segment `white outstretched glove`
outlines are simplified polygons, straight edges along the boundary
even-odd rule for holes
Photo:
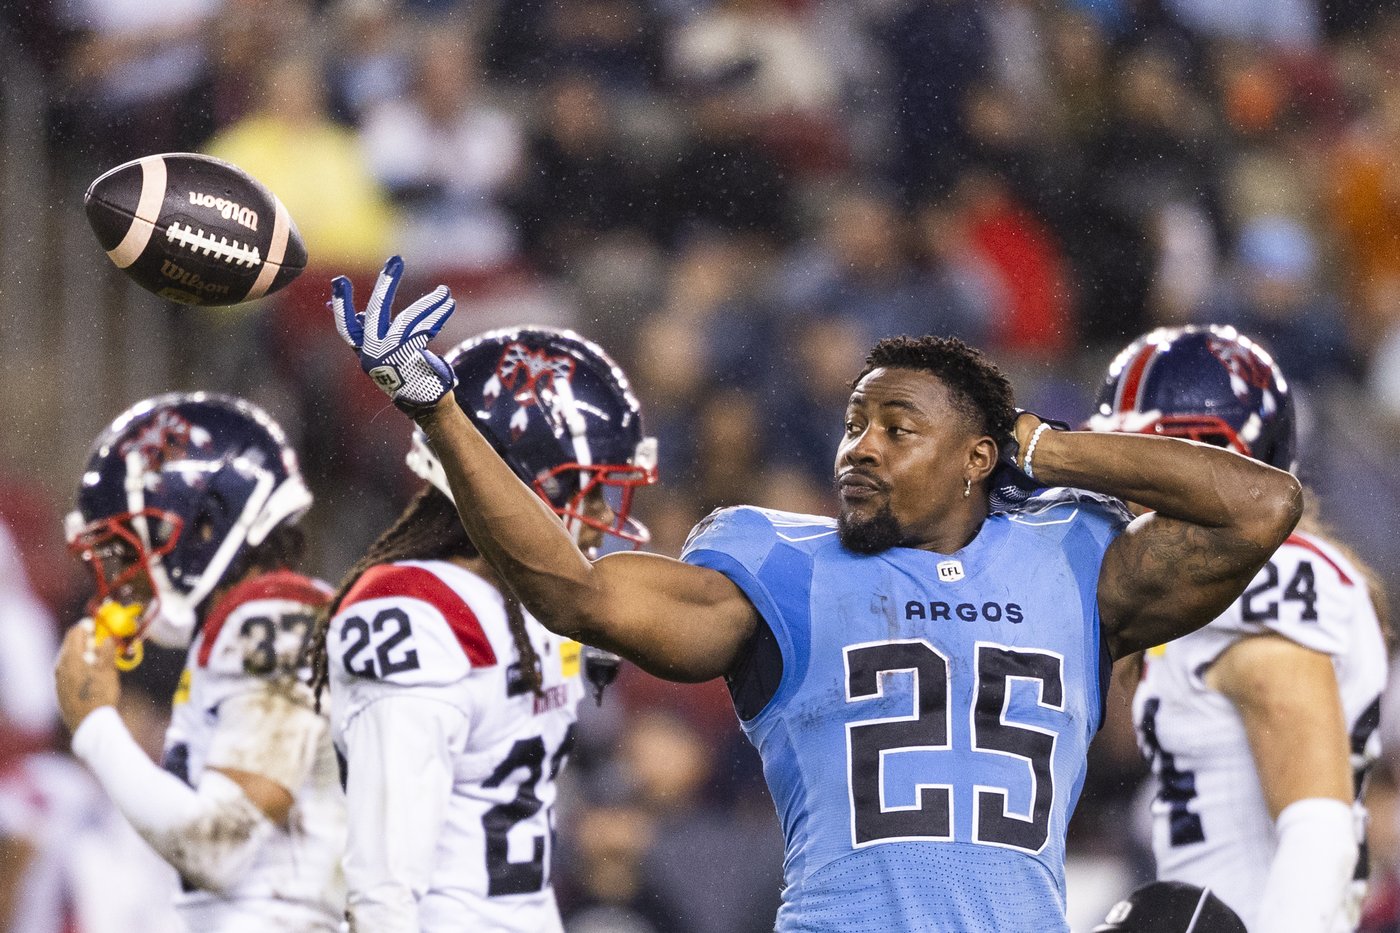
[[[402,411],[413,417],[429,409],[456,386],[456,377],[450,366],[426,347],[454,310],[455,303],[446,287],[441,285],[394,317],[391,309],[396,289],[403,272],[401,257],[392,256],[377,279],[365,313],[356,312],[351,283],[345,276],[338,276],[332,282],[331,308],[338,333],[358,354],[362,368]]]

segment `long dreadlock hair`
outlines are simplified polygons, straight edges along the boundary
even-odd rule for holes
[[[395,521],[383,532],[344,576],[331,599],[318,615],[307,647],[312,673],[310,684],[319,713],[321,694],[330,679],[326,643],[330,622],[348,592],[361,575],[375,565],[404,560],[432,560],[453,557],[476,557],[479,553],[464,529],[451,501],[431,485],[426,485],[414,497]],[[538,696],[542,691],[541,662],[527,634],[521,603],[505,585],[498,584],[504,600],[508,624],[520,662],[521,675],[526,686]]]

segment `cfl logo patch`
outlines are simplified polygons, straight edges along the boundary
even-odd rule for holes
[[[384,391],[391,394],[397,391],[404,383],[394,367],[384,365],[375,367],[368,372],[371,379]]]
[[[965,577],[965,572],[963,566],[960,561],[954,560],[940,562],[937,566],[937,574],[939,581],[947,583],[954,582],[961,580]]]

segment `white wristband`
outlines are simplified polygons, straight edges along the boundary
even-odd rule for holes
[[[1032,470],[1032,459],[1035,449],[1042,434],[1046,431],[1052,429],[1050,424],[1042,422],[1034,431],[1030,440],[1027,446],[1023,461],[1022,470],[1029,477],[1034,479],[1034,474]]]

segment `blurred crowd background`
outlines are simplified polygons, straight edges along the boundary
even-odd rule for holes
[[[1301,471],[1335,533],[1392,581],[1400,565],[1400,4],[1386,0],[165,0],[32,0],[0,6],[0,514],[15,539],[0,535],[0,630],[8,650],[0,651],[0,853],[38,852],[55,917],[113,930],[119,909],[85,910],[92,866],[127,845],[88,783],[56,750],[45,647],[80,612],[86,585],[59,532],[91,437],[130,402],[168,388],[232,390],[263,404],[290,430],[319,500],[310,517],[316,574],[336,580],[415,488],[402,460],[409,429],[338,344],[325,307],[330,276],[347,273],[365,290],[389,253],[404,254],[413,290],[447,282],[460,302],[440,346],[489,327],[536,322],[570,326],[608,347],[630,373],[661,451],[661,484],[638,498],[657,551],[676,555],[690,526],[714,507],[742,503],[829,514],[831,463],[849,382],[874,338],[894,333],[953,333],[987,349],[1013,376],[1021,405],[1077,424],[1089,415],[1106,362],[1128,339],[1156,324],[1232,322],[1275,352],[1302,406]],[[560,821],[556,883],[571,933],[744,933],[770,929],[779,891],[781,840],[754,753],[741,737],[721,684],[675,688],[629,670],[598,709],[589,708]],[[110,265],[84,225],[81,193],[99,172],[142,154],[202,150],[240,164],[281,196],[303,232],[313,264],[289,289],[261,303],[220,310],[173,307],[135,289]],[[1144,776],[1119,689],[1113,720],[1098,741],[1071,838],[1070,899],[1076,930],[1151,872],[1143,844]],[[1374,784],[1372,932],[1400,924],[1400,824],[1385,767]],[[156,657],[131,678],[126,712],[156,747],[179,659]]]

